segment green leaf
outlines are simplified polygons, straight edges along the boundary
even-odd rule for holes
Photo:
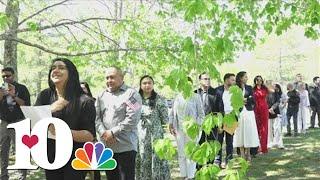
[[[190,3],[187,8],[185,12],[185,16],[184,16],[186,21],[190,22],[194,20],[197,15],[201,15],[205,13],[207,11],[207,7],[205,3],[204,4],[204,0],[189,0],[190,2]]]
[[[236,123],[236,117],[233,111],[231,113],[227,114],[225,114],[223,119],[224,125],[231,126],[232,126],[235,121]]]
[[[194,143],[196,142],[191,141],[187,143],[184,148],[184,151],[186,155],[189,159],[192,159],[193,153],[199,148],[198,145],[199,144]]]
[[[209,141],[212,151],[212,158],[211,156],[210,160],[214,160],[214,159],[220,150],[221,149],[221,145],[218,141],[214,140],[216,141]]]
[[[39,25],[37,23],[33,22],[27,22],[27,26],[32,30],[30,31],[37,31],[39,27]]]
[[[8,18],[5,13],[0,12],[0,29],[5,29],[7,26],[8,22]]]
[[[193,54],[195,49],[194,50],[194,45],[192,40],[191,37],[188,37],[184,39],[182,43],[182,49],[187,52],[191,54]]]
[[[222,114],[220,113],[218,113],[215,119],[214,117],[214,120],[218,123],[216,123],[219,128],[221,128],[223,124],[223,120],[224,118]]]
[[[155,152],[161,160],[162,159],[170,160],[172,159],[176,156],[177,152],[176,148],[173,146],[172,141],[168,138],[164,138],[166,139],[159,139],[154,141],[153,144],[153,148]]]
[[[206,165],[202,167],[198,172],[197,170],[196,176],[196,180],[205,180],[218,179],[217,174],[218,174],[220,170],[219,166],[210,164],[208,165]]]
[[[272,23],[271,22],[267,22],[264,26],[264,30],[269,34],[272,32],[273,28]]]
[[[230,93],[232,94],[231,97],[231,104],[234,110],[238,111],[238,110],[244,106],[244,101],[243,94],[242,90],[237,86],[235,85],[230,87]]]
[[[202,128],[205,133],[205,134],[209,135],[214,127],[216,126],[214,118],[212,114],[208,114],[205,118],[202,124]]]
[[[189,116],[185,118],[183,124],[184,132],[188,135],[190,139],[194,140],[199,136],[200,128],[200,127],[195,121],[192,117]]]
[[[305,32],[305,36],[311,39],[315,39],[314,40],[318,39],[318,33],[311,27],[307,27],[309,28],[306,28]]]

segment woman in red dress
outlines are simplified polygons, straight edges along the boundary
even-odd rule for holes
[[[263,78],[260,76],[256,76],[254,79],[254,91],[253,95],[255,100],[255,106],[254,110],[256,118],[257,127],[260,141],[260,152],[263,153],[267,153],[268,151],[267,145],[268,137],[268,129],[269,113],[267,101],[268,89],[264,84]]]

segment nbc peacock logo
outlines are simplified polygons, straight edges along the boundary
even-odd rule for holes
[[[84,148],[78,148],[75,152],[75,159],[73,159],[72,163],[72,167],[76,170],[112,170],[116,168],[117,164],[117,162],[112,158],[113,156],[113,151],[109,148],[105,148],[104,143],[103,145],[100,141],[94,144],[91,142],[86,142],[83,147]]]

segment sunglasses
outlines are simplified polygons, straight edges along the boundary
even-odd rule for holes
[[[210,78],[202,78],[202,80],[210,80]]]
[[[8,78],[12,76],[13,75],[2,75],[2,78]]]

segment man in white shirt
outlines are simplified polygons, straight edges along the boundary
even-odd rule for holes
[[[233,109],[231,103],[231,93],[229,92],[229,88],[233,85],[235,85],[235,74],[230,73],[226,73],[224,77],[224,85],[222,85],[216,88],[216,98],[215,107],[217,108],[218,112],[222,113],[224,115],[232,112]],[[227,164],[229,160],[233,159],[233,135],[230,134],[220,129],[220,133],[218,135],[218,139],[222,147],[224,136],[226,137],[226,156],[225,163]],[[222,150],[221,148],[215,160],[215,163],[220,166],[221,166],[222,160]]]

